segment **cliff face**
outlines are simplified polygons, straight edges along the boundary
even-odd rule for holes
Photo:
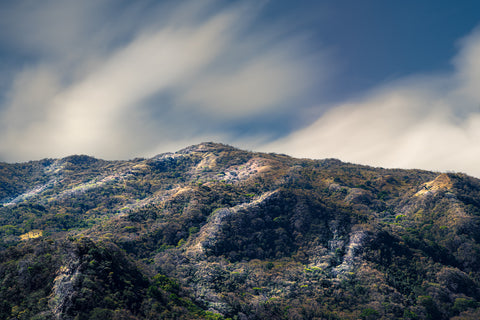
[[[76,319],[128,317],[132,319],[178,318],[297,319],[378,319],[387,318],[420,319],[477,318],[480,314],[480,180],[460,174],[444,174],[415,170],[390,170],[343,163],[337,160],[301,160],[275,154],[251,153],[220,144],[205,143],[174,152],[152,158],[110,162],[83,156],[18,164],[0,164],[0,228],[2,257],[0,299],[1,318]],[[37,275],[43,279],[37,286],[25,288],[20,284]]]

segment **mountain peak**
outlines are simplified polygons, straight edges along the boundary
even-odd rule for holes
[[[181,153],[186,154],[193,152],[205,152],[220,151],[233,150],[237,150],[237,149],[229,145],[224,144],[220,143],[210,142],[203,142],[198,144],[187,147],[178,151],[177,153]]]

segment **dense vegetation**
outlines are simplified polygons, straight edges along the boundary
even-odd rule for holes
[[[343,163],[337,160],[299,160],[282,155],[245,152],[225,145],[206,143],[152,158],[109,162],[85,156],[75,156],[16,164],[0,164],[0,255],[0,319],[380,319],[479,319],[480,314],[480,180],[461,174],[444,174],[415,170],[390,170]]]

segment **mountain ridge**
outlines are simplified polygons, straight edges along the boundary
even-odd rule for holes
[[[284,155],[243,151],[224,144],[202,143],[171,153],[165,153],[146,159],[107,161],[83,155],[13,164],[0,163],[0,254],[4,259],[0,266],[2,279],[0,315],[5,318],[67,319],[120,318],[121,313],[132,319],[179,318],[290,319],[474,319],[480,315],[480,180],[460,173],[441,173],[422,170],[387,169],[345,163],[335,159],[297,159]],[[21,283],[37,275],[44,280],[28,290],[20,287]],[[128,266],[125,270],[116,268],[117,264]]]

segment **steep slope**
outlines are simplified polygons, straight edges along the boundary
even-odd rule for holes
[[[119,318],[122,313],[131,319],[179,318],[286,319],[475,319],[480,316],[480,180],[461,174],[375,168],[345,163],[333,159],[319,160],[294,159],[284,155],[246,152],[221,144],[204,143],[172,153],[163,154],[153,158],[110,162],[83,156],[18,164],[0,164],[0,203],[1,267],[0,318],[74,319]],[[38,282],[29,280],[38,275]],[[26,281],[33,284],[24,288]]]

